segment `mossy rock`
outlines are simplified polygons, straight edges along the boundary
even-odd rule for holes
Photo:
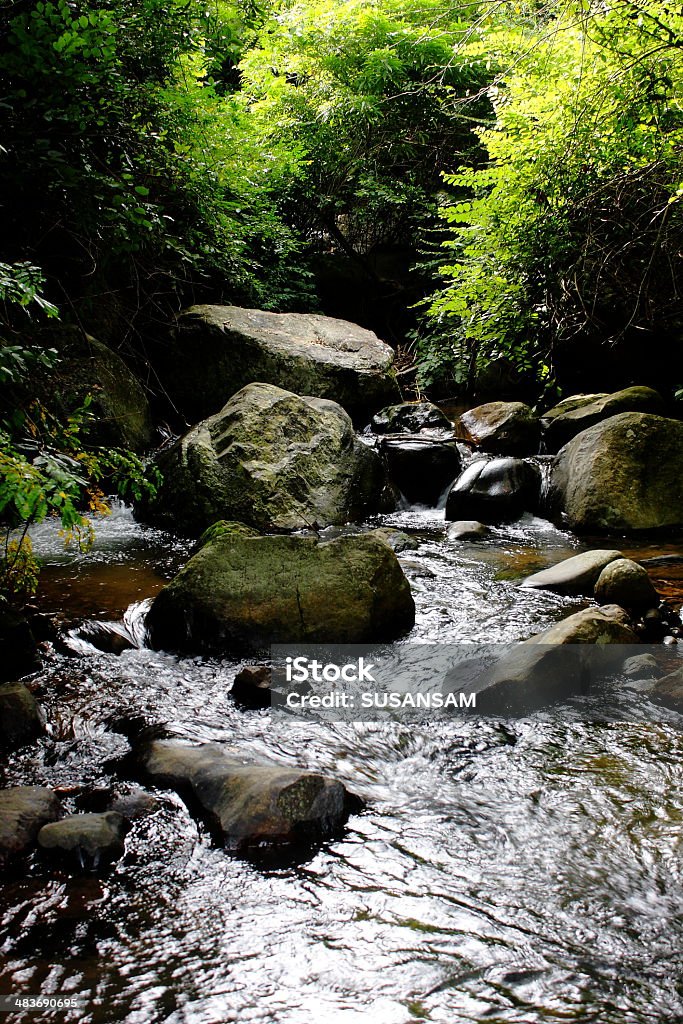
[[[322,542],[313,537],[295,536],[247,537],[225,533],[199,550],[169,585],[155,599],[146,621],[154,647],[190,653],[265,649],[274,643],[354,643],[390,641],[407,632],[414,623],[415,610],[410,588],[393,550],[384,539],[370,532]]]

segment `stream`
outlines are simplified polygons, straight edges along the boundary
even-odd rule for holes
[[[44,563],[39,604],[60,616],[62,637],[31,686],[46,712],[50,735],[16,753],[0,769],[1,785],[42,784],[58,788],[69,809],[100,809],[128,784],[117,775],[117,764],[129,747],[118,726],[122,718],[166,725],[174,735],[198,741],[223,741],[287,765],[302,765],[337,777],[367,802],[366,810],[351,818],[344,835],[299,865],[266,870],[217,850],[177,796],[164,791],[155,812],[134,822],[123,859],[103,875],[70,876],[36,861],[0,886],[0,992],[80,994],[84,1010],[13,1015],[11,1021],[70,1020],[135,1024],[309,1024],[407,1024],[418,1022],[651,1024],[683,1021],[683,734],[676,719],[597,724],[547,714],[509,723],[474,720],[420,724],[286,722],[236,707],[228,691],[242,660],[182,659],[145,648],[143,618],[149,601],[187,558],[187,544],[136,522],[127,508],[116,504],[112,516],[98,523],[96,546],[87,557],[64,550],[53,523],[33,530],[34,547]],[[443,538],[443,510],[412,508],[381,518],[418,539],[419,548],[398,555],[416,597],[417,619],[411,641],[501,643],[525,638],[587,602],[517,587],[520,578],[591,546],[535,517],[493,530],[486,542],[449,544]],[[91,643],[90,621],[107,622],[134,646],[119,655],[104,653]],[[651,570],[658,589],[680,606],[683,587],[681,565],[664,561]],[[683,541],[627,543],[624,552],[639,559],[682,552]]]

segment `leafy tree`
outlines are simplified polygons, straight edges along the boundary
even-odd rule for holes
[[[641,356],[643,339],[673,340],[683,328],[680,251],[683,52],[680,44],[683,19],[678,5],[647,0],[624,0],[610,5],[573,2],[549,5],[532,34],[517,26],[486,35],[486,46],[506,71],[489,91],[497,120],[478,131],[489,160],[474,169],[465,167],[447,178],[460,197],[443,212],[452,232],[447,245],[450,258],[441,268],[446,282],[431,304],[431,333],[424,345],[426,362],[445,348],[448,359],[471,374],[493,360],[507,357],[521,373],[543,385],[559,376],[574,382],[573,365],[587,357],[600,373],[600,351]]]
[[[35,346],[5,343],[2,339],[18,309],[29,316],[35,308],[54,318],[58,311],[40,295],[42,279],[37,268],[26,264],[15,266],[0,264],[0,301],[6,313],[0,336],[0,518],[0,600],[20,602],[36,590],[39,566],[33,554],[29,528],[51,515],[59,519],[67,545],[74,542],[87,551],[94,538],[92,522],[86,513],[110,514],[110,507],[101,485],[125,498],[153,494],[160,480],[155,472],[146,472],[139,457],[122,450],[89,447],[83,438],[90,418],[90,396],[66,418],[54,414],[48,406],[33,397],[32,377],[39,371],[53,369],[58,357],[56,351]]]
[[[280,199],[280,209],[314,250],[336,251],[374,273],[365,257],[377,247],[396,245],[415,247],[416,234],[434,218],[438,194],[444,191],[442,173],[456,157],[468,159],[479,144],[471,131],[472,122],[488,109],[488,101],[479,94],[490,76],[486,58],[464,50],[464,41],[473,34],[472,5],[446,6],[439,0],[372,0],[317,0],[284,5],[263,27],[256,46],[247,52],[240,66],[255,125],[259,125],[267,146],[282,144],[301,152],[303,156]]]

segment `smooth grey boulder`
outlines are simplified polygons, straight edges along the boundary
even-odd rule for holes
[[[385,408],[373,416],[371,420],[371,430],[377,434],[396,434],[405,433],[412,434],[427,430],[453,431],[453,424],[437,405],[426,402],[417,403],[403,403]]]
[[[264,382],[296,393],[339,402],[357,423],[367,423],[373,413],[392,402],[400,401],[400,393],[393,371],[394,351],[372,332],[349,322],[316,314],[276,313],[232,306],[196,305],[180,312],[170,341],[159,354],[159,371],[166,389],[176,405],[190,422],[203,419],[224,405],[228,398],[250,383]]]
[[[58,856],[66,856],[71,859],[75,859],[84,867],[111,861],[119,858],[124,853],[124,837],[126,829],[126,822],[124,816],[116,811],[110,810],[100,813],[88,813],[69,815],[60,820],[44,825],[38,833],[38,844],[45,851]]]
[[[683,526],[683,425],[680,421],[633,411],[613,416],[580,433],[564,447],[555,460],[551,474],[550,502],[555,514],[565,514],[568,527],[578,533],[603,532],[636,532]]]
[[[484,538],[490,533],[490,529],[485,524],[472,520],[462,520],[451,523],[446,530],[446,535],[449,541],[458,541],[479,540]]]
[[[617,604],[629,609],[644,610],[657,605],[659,597],[646,569],[632,560],[623,557],[613,561],[603,569],[595,585],[595,598],[601,604]]]
[[[445,520],[476,520],[488,524],[511,521],[520,517],[524,512],[537,510],[540,502],[541,480],[540,470],[534,463],[519,459],[501,458],[488,461],[481,459],[470,464],[453,484],[447,496]]]
[[[459,422],[461,436],[482,450],[497,455],[529,456],[538,453],[541,431],[539,419],[528,405],[520,402],[499,402],[488,403],[469,410],[461,415]]]
[[[528,577],[521,583],[522,587],[532,589],[548,589],[560,594],[592,596],[597,581],[602,571],[611,563],[623,557],[620,551],[613,549],[595,549],[575,555]]]
[[[461,456],[455,440],[429,437],[424,434],[401,434],[382,436],[379,449],[386,464],[390,481],[409,502],[436,506],[446,487],[454,481],[461,469]]]
[[[660,414],[664,411],[665,402],[659,393],[648,387],[629,387],[618,392],[591,396],[575,396],[566,400],[542,416],[546,426],[545,441],[547,449],[555,452],[579,433],[601,421],[623,412],[638,412]]]
[[[199,805],[203,815],[226,848],[237,853],[257,852],[262,847],[285,848],[310,845],[340,833],[350,814],[359,809],[362,803],[339,782],[321,774],[267,762],[246,763],[233,751],[227,751],[219,744],[191,746],[175,741],[158,740],[151,743],[140,755],[145,776],[156,785],[170,787]]]
[[[26,853],[34,844],[40,830],[46,823],[55,821],[62,815],[62,806],[60,800],[52,790],[39,786],[16,786],[0,791],[0,866],[4,865],[13,857]]]
[[[19,683],[0,685],[0,751],[14,750],[31,742],[43,732],[43,725],[39,706],[27,688]]]
[[[414,625],[415,609],[410,587],[393,550],[382,538],[371,532],[322,541],[310,536],[279,536],[247,537],[227,534],[204,546],[156,597],[146,619],[151,642],[157,648],[191,652],[240,649],[263,650],[273,643],[354,643],[390,641],[406,633]]]
[[[339,405],[322,399],[298,396],[265,383],[250,384],[232,397],[219,413],[200,423],[155,460],[165,479],[154,499],[139,502],[136,513],[142,519],[173,529],[199,533],[219,520],[235,520],[260,530],[291,530],[315,526],[320,527],[359,520],[392,506],[385,471],[378,455],[356,437],[351,420]]]

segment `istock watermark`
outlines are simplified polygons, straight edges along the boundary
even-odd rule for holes
[[[540,714],[561,715],[572,720],[619,721],[665,721],[679,727],[683,720],[683,652],[678,647],[574,644],[552,645],[518,643],[506,645],[455,644],[451,645],[407,644],[378,646],[356,645],[277,645],[272,648],[272,714],[322,721],[415,721],[461,717],[517,718]],[[681,695],[680,709],[667,696],[679,672]]]

